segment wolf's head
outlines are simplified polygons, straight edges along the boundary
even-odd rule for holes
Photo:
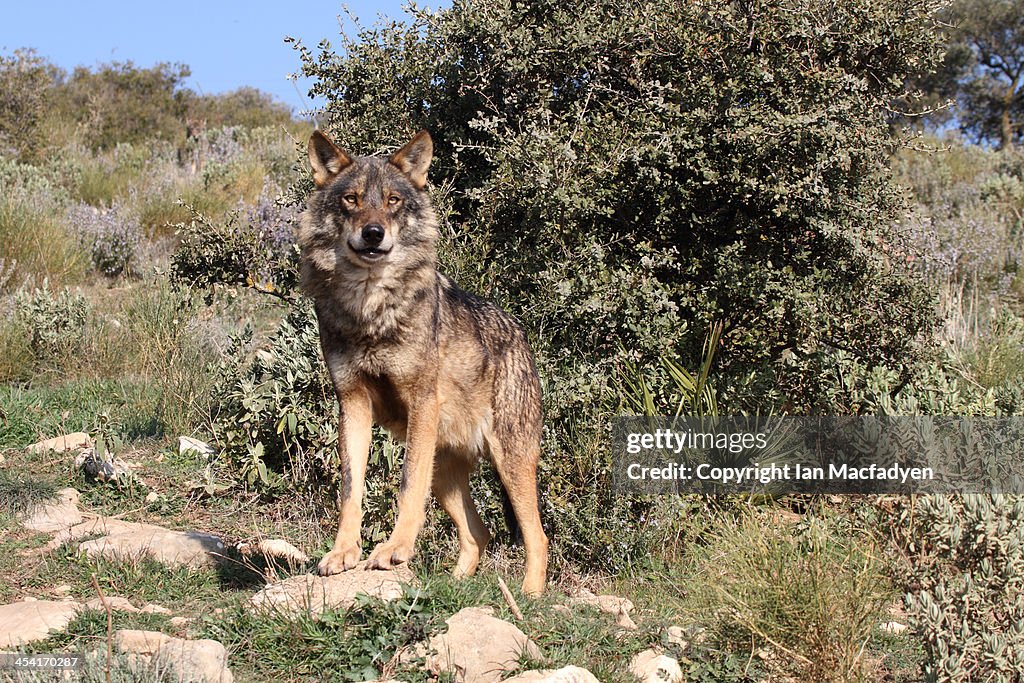
[[[319,280],[333,280],[335,275],[358,276],[375,272],[394,272],[434,264],[437,236],[436,219],[425,188],[428,167],[432,158],[432,140],[425,130],[388,158],[352,156],[338,147],[323,133],[315,131],[309,140],[308,151],[316,188],[309,198],[308,207],[302,218],[298,239],[303,255],[303,279],[308,288]]]

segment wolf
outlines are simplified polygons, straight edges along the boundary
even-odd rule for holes
[[[381,425],[406,444],[396,523],[390,537],[374,548],[365,567],[385,569],[410,561],[431,491],[456,525],[460,551],[452,574],[462,577],[473,574],[491,537],[470,495],[469,478],[480,458],[489,458],[496,468],[522,535],[526,553],[523,593],[538,596],[545,588],[548,547],[539,512],[537,478],[542,432],[541,387],[531,351],[522,328],[496,305],[464,291],[437,269],[438,222],[425,186],[434,148],[430,135],[423,130],[389,157],[356,157],[336,146],[324,133],[315,130],[307,146],[315,184],[298,229],[301,287],[314,301],[323,354],[339,403],[339,528],[333,549],[320,560],[318,572],[327,576],[354,568],[361,558],[362,497],[373,422]]]

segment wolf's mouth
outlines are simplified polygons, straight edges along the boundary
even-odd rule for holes
[[[365,260],[374,261],[378,260],[390,253],[390,249],[383,249],[376,247],[368,247],[361,249],[357,249],[349,245],[352,250],[361,258]]]

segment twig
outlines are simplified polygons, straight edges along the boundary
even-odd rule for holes
[[[500,575],[497,577],[499,588],[506,602],[514,615],[518,620],[522,621],[526,620],[508,587]]]
[[[112,611],[100,587],[94,572],[91,576],[91,581],[94,588],[98,595],[107,615],[107,655],[105,667],[105,674],[107,683],[111,683],[112,638]]]

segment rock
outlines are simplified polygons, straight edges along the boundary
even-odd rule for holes
[[[403,595],[402,584],[412,584],[415,579],[410,569],[404,565],[388,570],[368,570],[364,560],[353,569],[342,573],[324,577],[308,574],[294,576],[267,586],[250,599],[250,607],[255,611],[271,610],[292,613],[303,611],[316,615],[328,608],[348,608],[354,605],[356,595],[362,594],[388,601],[396,599]]]
[[[683,674],[677,660],[662,654],[653,649],[649,649],[639,653],[632,659],[629,668],[630,672],[638,679],[644,683],[681,683],[683,679]]]
[[[128,479],[132,476],[128,463],[115,457],[108,461],[98,456],[93,448],[87,448],[78,455],[75,461],[75,466],[83,470],[86,474],[104,482],[111,482]]]
[[[62,631],[82,608],[80,604],[73,602],[65,602],[34,600],[0,606],[0,650],[16,648],[21,645],[35,641],[46,639],[52,630]]]
[[[114,638],[114,645],[120,652],[145,655],[150,656],[154,655],[159,648],[171,640],[172,636],[160,632],[139,630],[122,630],[115,631]]]
[[[430,652],[426,659],[428,670],[438,676],[446,672],[453,674],[455,681],[470,683],[494,683],[501,680],[505,674],[518,668],[518,662],[524,651],[532,660],[542,657],[538,647],[517,626],[494,617],[492,608],[469,607],[461,610],[446,621],[448,628],[447,632],[432,637],[428,644]]]
[[[707,633],[704,627],[696,623],[691,623],[685,627],[677,626],[671,626],[667,629],[665,638],[668,643],[679,647],[680,649],[685,650],[689,647],[691,643],[701,644],[707,639]]]
[[[687,632],[682,627],[676,626],[671,626],[667,629],[666,638],[668,643],[679,646],[680,648],[684,650],[688,648],[690,643],[686,636],[687,636]]]
[[[574,605],[584,605],[596,608],[615,617],[617,624],[624,629],[635,630],[637,626],[629,614],[634,609],[634,605],[629,599],[611,595],[596,595],[585,589],[581,589],[576,596],[570,598],[570,603]]]
[[[209,534],[168,530],[162,527],[101,517],[75,526],[61,532],[44,548],[51,550],[73,540],[89,535],[101,534],[101,537],[83,542],[79,547],[79,552],[91,557],[100,557],[117,560],[132,560],[147,557],[170,566],[186,566],[194,568],[216,566],[220,555],[224,553],[224,545],[219,537]]]
[[[150,504],[158,502],[160,499],[160,495],[155,492],[151,492],[145,497],[144,502]]]
[[[552,669],[528,671],[511,678],[505,679],[504,683],[600,683],[596,677],[588,670],[580,667],[572,666],[567,666],[556,670]]]
[[[173,613],[172,610],[157,604],[147,604],[140,609],[140,613],[153,614],[157,614],[168,615]]]
[[[881,623],[880,628],[883,632],[893,635],[899,635],[907,631],[909,627],[902,623],[895,621]]]
[[[89,435],[83,432],[72,433],[41,441],[33,444],[26,447],[26,450],[39,453],[51,451],[58,452],[63,452],[88,448],[92,448],[93,443]]]
[[[162,633],[147,631],[120,630],[115,633],[115,644],[120,653],[133,654],[148,659],[157,668],[167,672],[171,680],[192,683],[233,683],[233,676],[227,665],[227,651],[221,643],[213,640],[190,640],[172,637]]]
[[[187,626],[190,620],[186,617],[178,616],[176,617],[172,617],[169,622],[172,627],[179,630],[184,630]]]
[[[112,596],[107,596],[106,601],[111,610],[121,611],[131,613],[136,613],[141,612],[127,599],[122,597]],[[85,606],[90,609],[102,611],[106,611],[102,601],[98,596],[86,602]]]
[[[252,543],[238,543],[237,548],[240,553],[247,556],[261,555],[267,558],[281,559],[296,565],[306,564],[310,561],[310,557],[290,543],[282,539],[262,539]]]
[[[33,508],[21,518],[23,525],[27,528],[35,531],[51,533],[82,523],[83,517],[77,506],[79,494],[74,488],[65,488],[57,492],[56,498]]]
[[[200,440],[185,436],[179,436],[179,455],[189,454],[206,456],[214,454],[215,450],[208,444]]]

